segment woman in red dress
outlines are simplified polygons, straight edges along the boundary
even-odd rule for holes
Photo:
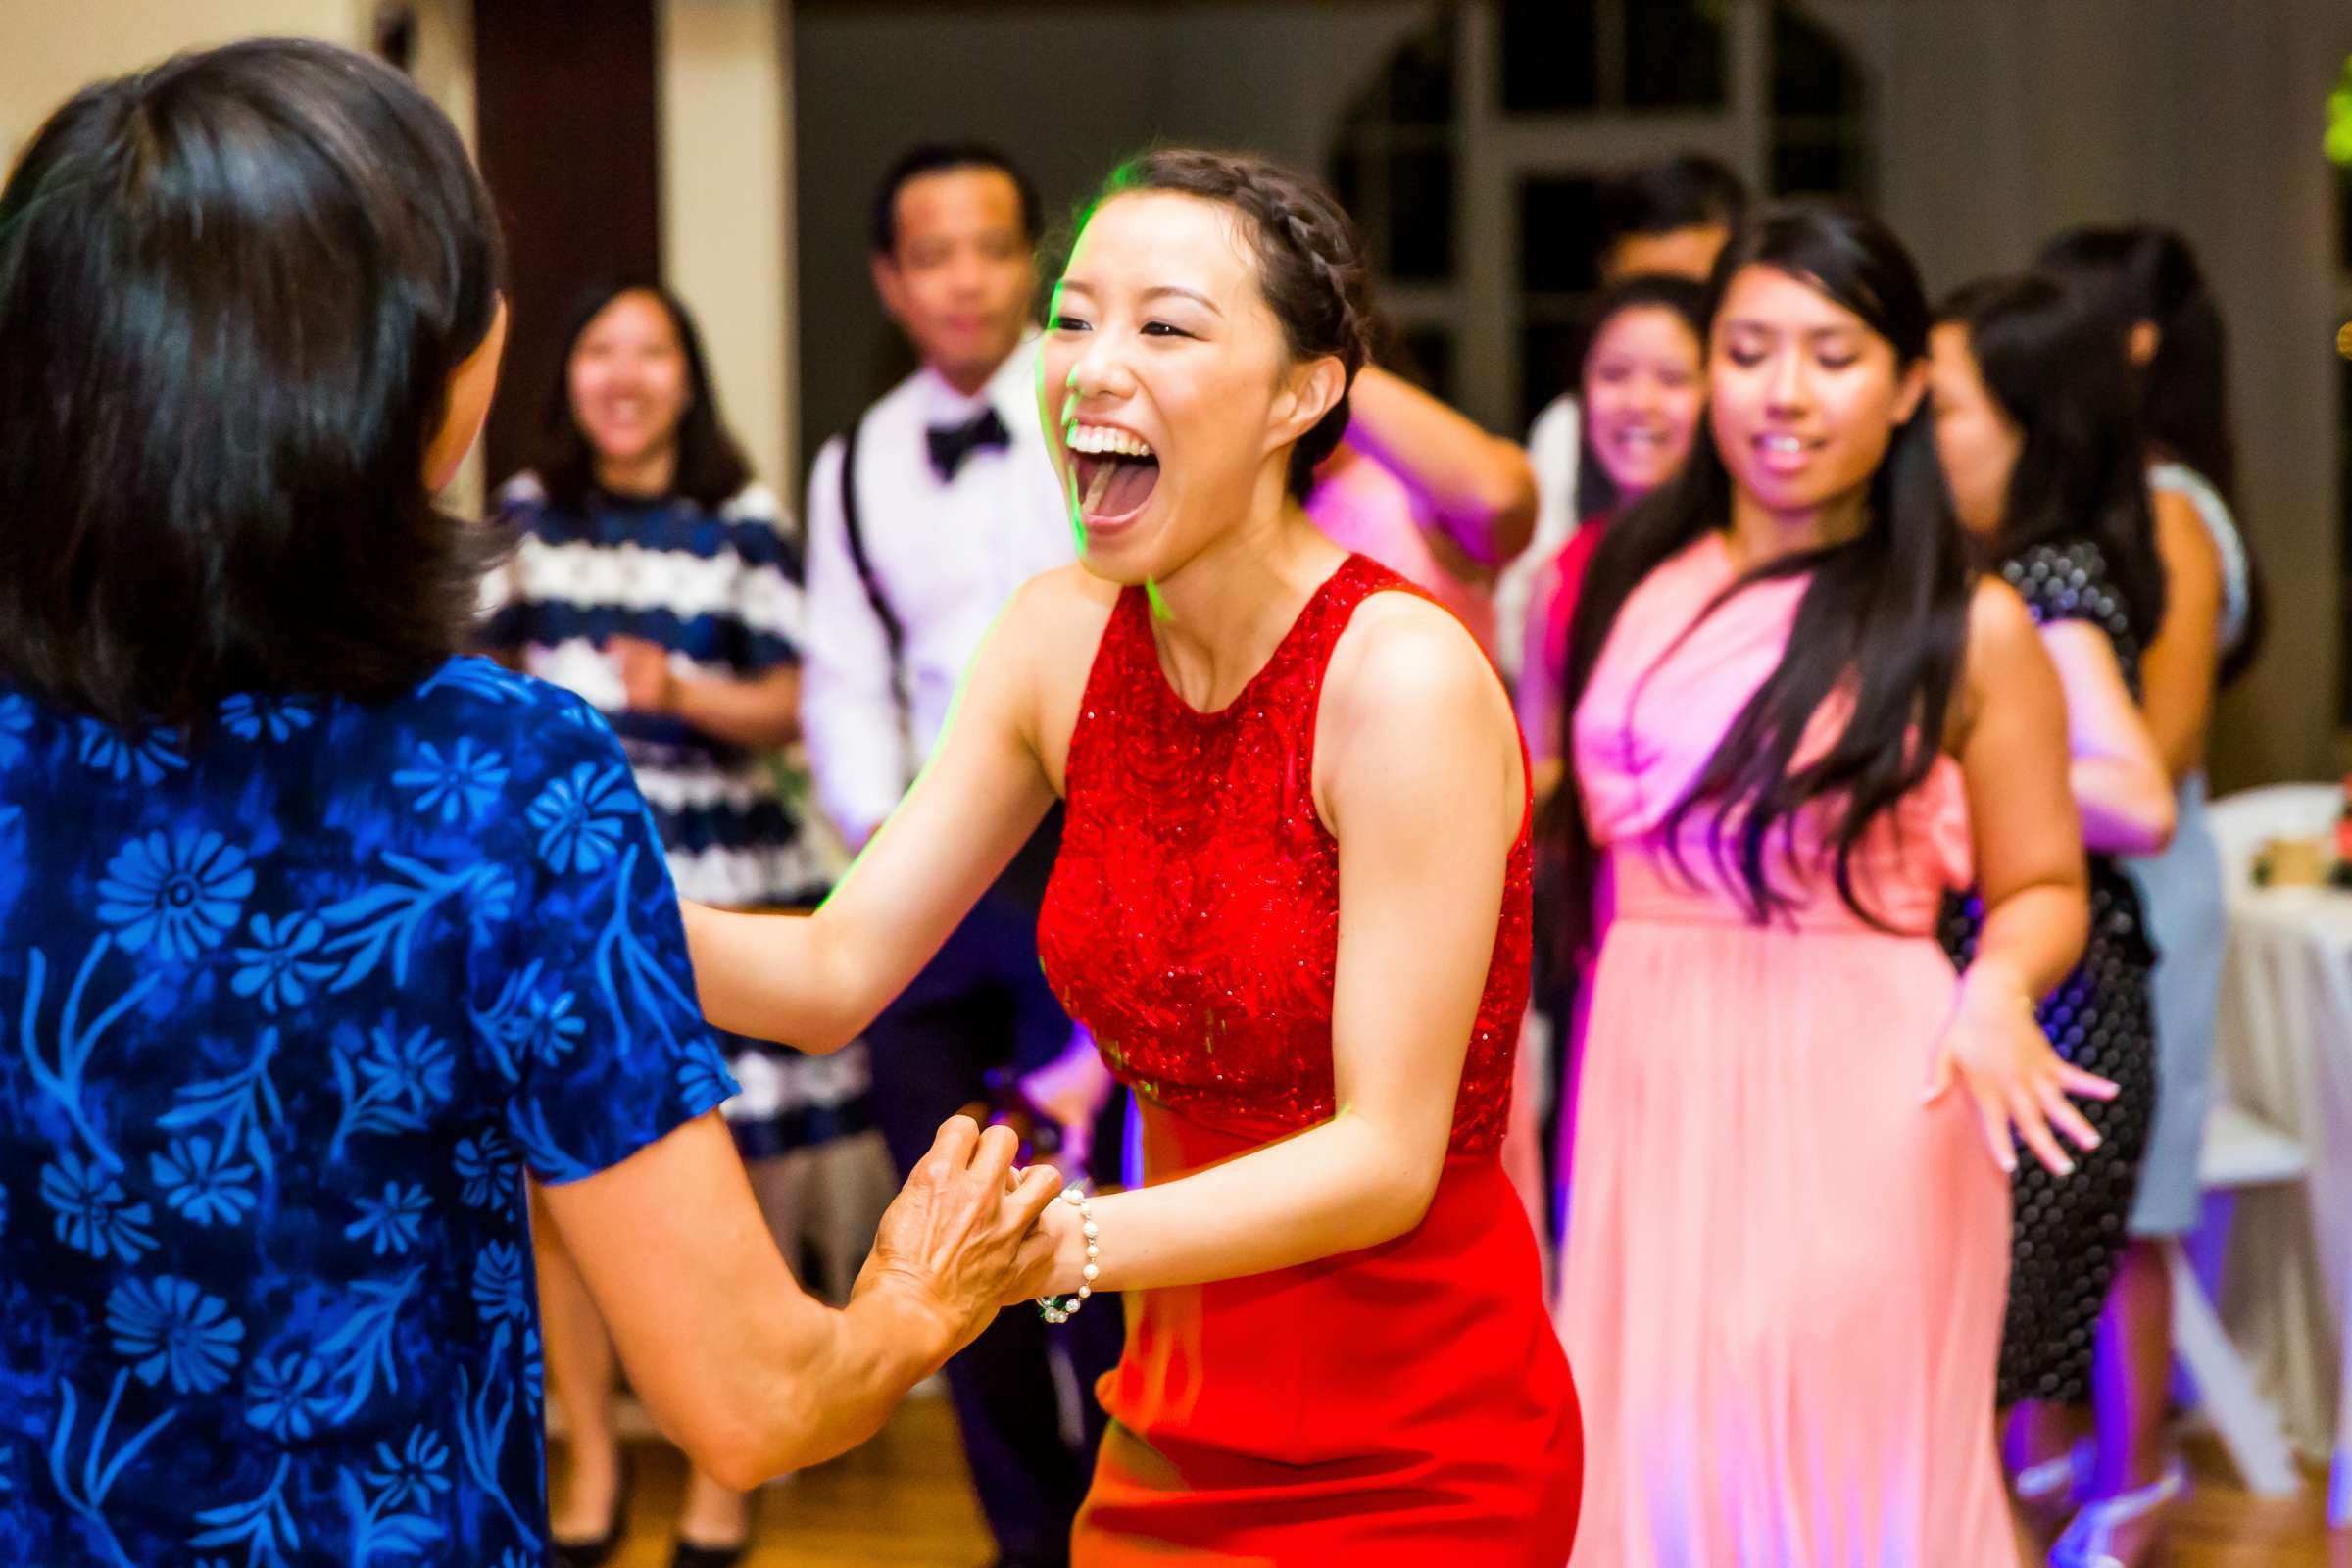
[[[1087,1287],[1127,1293],[1128,1350],[1101,1391],[1114,1423],[1073,1543],[1073,1563],[1403,1564],[1446,1552],[1482,1564],[1559,1568],[1572,1543],[1582,1442],[1567,1367],[1544,1311],[1534,1236],[1498,1161],[1529,960],[1529,798],[1526,763],[1500,681],[1460,623],[1395,575],[1318,534],[1298,499],[1348,422],[1348,386],[1363,360],[1363,264],[1348,220],[1314,183],[1256,159],[1170,149],[1143,156],[1114,174],[1080,234],[1044,344],[1041,398],[1084,543],[1083,564],[1025,585],[976,662],[941,751],[824,909],[804,919],[687,909],[704,1004],[722,1026],[821,1051],[848,1039],[913,973],[1059,795],[1069,821],[1040,928],[1048,975],[1143,1105],[1146,1186],[1050,1211],[1034,1281],[1062,1310]]]

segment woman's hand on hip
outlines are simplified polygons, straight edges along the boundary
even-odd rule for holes
[[[2116,1084],[2065,1061],[2052,1048],[2036,1019],[2029,993],[1999,969],[1983,967],[1971,970],[1961,983],[1954,1012],[1937,1047],[1936,1063],[1923,1100],[1932,1104],[1959,1083],[1975,1105],[1988,1151],[2004,1172],[2016,1169],[2014,1141],[2023,1142],[2047,1168],[2062,1176],[2072,1174],[2075,1165],[2055,1136],[2060,1131],[2081,1151],[2097,1149],[2101,1139],[2069,1096],[2108,1102],[2118,1093]]]

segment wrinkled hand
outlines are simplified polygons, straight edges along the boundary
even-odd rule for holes
[[[1061,1133],[1057,1156],[1077,1180],[1088,1174],[1096,1119],[1107,1103],[1115,1081],[1086,1030],[1074,1029],[1070,1046],[1054,1060],[1021,1077],[1018,1083],[1023,1095],[1038,1111],[1054,1122]]]
[[[940,1324],[951,1353],[971,1342],[993,1317],[1001,1301],[1019,1298],[1008,1290],[1038,1274],[1050,1258],[1051,1243],[1036,1223],[1061,1188],[1055,1169],[1039,1164],[1016,1174],[1010,1168],[1018,1141],[1010,1129],[997,1126],[983,1133],[969,1117],[957,1116],[943,1124],[932,1147],[884,1214],[874,1246],[858,1277],[856,1291],[903,1290]]]
[[[1934,1103],[1959,1082],[1974,1102],[1988,1151],[2004,1173],[2016,1169],[2015,1141],[2022,1141],[2048,1169],[2063,1177],[2076,1168],[2053,1133],[2053,1126],[2085,1152],[2098,1147],[2100,1138],[2068,1095],[2108,1102],[2119,1092],[2113,1083],[2068,1063],[2054,1052],[2038,1024],[2023,988],[1973,969],[1962,984],[1955,1011],[1941,1039],[1924,1102]]]
[[[654,643],[630,636],[615,636],[608,640],[605,651],[616,661],[623,685],[625,706],[632,711],[655,713],[668,711],[674,687],[666,652]]]

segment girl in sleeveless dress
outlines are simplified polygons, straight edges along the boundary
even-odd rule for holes
[[[1593,960],[1560,1312],[1592,1434],[1578,1562],[1595,1568],[1980,1568],[2016,1560],[1993,1439],[1991,1395],[2008,1267],[2012,1129],[2051,1168],[2097,1140],[2069,1097],[2113,1089],[2053,1054],[2030,1006],[2080,956],[2087,910],[2060,689],[2018,595],[1969,572],[1923,410],[1929,311],[1910,258],[1875,219],[1801,203],[1770,209],[1724,253],[1708,294],[1708,430],[1674,482],[1610,525],[1588,574],[1572,631],[1567,692],[1574,786],[1556,797],[1570,933]],[[1934,937],[1940,898],[1975,879],[1989,910],[1978,965],[1960,982]]]
[[[2206,813],[2206,745],[2218,692],[2245,672],[2263,644],[2263,579],[2232,512],[2236,475],[2223,317],[2186,239],[2152,222],[2065,231],[2041,249],[2040,265],[2092,291],[2133,366],[2164,575],[2164,617],[2141,662],[2148,726],[2178,785],[2178,826],[2164,855],[2129,862],[2157,949],[2157,1105],[2124,1256],[2107,1302],[2104,1340],[2122,1352],[2095,1367],[2091,1396],[2100,1409],[2100,1445],[2130,1444],[2118,1474],[2097,1454],[2105,1485],[2091,1482],[2091,1452],[2051,1466],[2052,1494],[2104,1498],[2157,1484],[2165,1470],[2175,1304],[2161,1240],[2193,1231],[2202,1209],[2197,1161],[2209,1110],[2225,925],[2223,859]],[[2117,1553],[2128,1561],[2158,1533],[2159,1515],[2117,1527]]]
[[[1681,467],[1699,432],[1704,404],[1704,285],[1681,275],[1638,273],[1610,284],[1593,307],[1573,408],[1581,407],[1575,473],[1576,528],[1536,577],[1527,599],[1514,703],[1530,748],[1538,811],[1545,809],[1565,771],[1561,696],[1570,625],[1586,569],[1610,521],[1671,479]],[[1558,1089],[1548,1134],[1551,1161],[1548,1216],[1556,1237],[1568,1213],[1581,1035],[1575,977],[1554,973],[1560,945],[1547,922],[1559,904],[1548,864],[1538,864],[1536,1019],[1525,1048],[1548,1047]]]
[[[1535,1238],[1498,1161],[1529,968],[1531,816],[1525,758],[1500,681],[1461,623],[1390,572],[1330,543],[1298,503],[1348,422],[1348,387],[1363,357],[1363,261],[1348,220],[1313,182],[1253,158],[1168,149],[1125,165],[1089,215],[1058,289],[1041,364],[1044,418],[1085,546],[1082,563],[1020,590],[976,662],[938,756],[822,909],[807,919],[687,909],[705,1007],[722,1026],[821,1051],[847,1040],[924,960],[1052,805],[1064,797],[1068,823],[1039,931],[1048,976],[1142,1105],[1146,1185],[1051,1210],[1034,1277],[1050,1321],[1082,1310],[1096,1288],[1126,1295],[1127,1352],[1100,1389],[1112,1422],[1072,1545],[1074,1564],[1420,1564],[1445,1556],[1513,1568],[1561,1568],[1579,1502],[1580,1429],[1566,1363],[1544,1305]]]
[[[2092,902],[2090,936],[2082,962],[2039,1005],[2042,1027],[2067,1060],[2115,1081],[2121,1093],[2088,1114],[2102,1141],[2066,1179],[2029,1165],[2016,1176],[2011,1289],[1999,1380],[1999,1403],[2015,1409],[2008,1447],[2029,1503],[2040,1493],[2038,1468],[2065,1454],[2087,1424],[2095,1333],[2122,1250],[2155,1101],[2156,1071],[2150,982],[2153,956],[2137,892],[2117,857],[2162,851],[2175,821],[2172,784],[2137,706],[2140,651],[2163,615],[2164,591],[2125,366],[2102,318],[2082,292],[2044,276],[1976,283],[1946,302],[1932,336],[1933,392],[1939,451],[1958,511],[1979,551],[2027,601],[2066,691],[2075,798],[2082,818]],[[2086,1513],[2063,1538],[2052,1561],[2088,1568],[2107,1560],[2107,1533],[2122,1516],[2121,1501]],[[1973,900],[1947,904],[1946,946],[1965,964],[1976,941],[1980,910]],[[2134,1500],[2144,1512],[2180,1485],[2177,1472]],[[2128,1443],[2101,1444],[2101,1459],[2123,1460]],[[2118,1484],[2100,1494],[2115,1500],[2133,1489]]]
[[[2102,1340],[2119,1351],[2094,1365],[2092,1398],[2101,1415],[2098,1446],[2045,1466],[2050,1495],[2106,1504],[2158,1484],[2167,1470],[2172,1331],[2171,1278],[2160,1242],[2194,1229],[2202,1209],[2199,1155],[2208,1112],[2226,932],[2225,866],[2206,809],[2205,753],[2216,694],[2247,669],[2261,647],[2265,617],[2261,576],[2230,510],[2236,463],[2227,387],[2224,321],[2192,252],[2179,233],[2155,224],[2071,230],[2044,247],[2039,265],[2091,291],[2133,368],[2165,590],[2165,613],[2143,655],[2143,711],[2178,790],[2177,830],[2164,855],[2130,861],[2155,945],[2156,1106],[2126,1248],[2108,1302]],[[2117,1556],[2128,1562],[2156,1542],[2161,1512],[2116,1524]]]

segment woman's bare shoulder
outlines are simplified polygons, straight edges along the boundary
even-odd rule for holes
[[[1344,701],[1403,702],[1441,713],[1458,713],[1465,702],[1475,707],[1480,696],[1503,697],[1499,677],[1473,634],[1451,612],[1414,592],[1389,591],[1373,594],[1358,607],[1334,650],[1327,681],[1331,693]]]
[[[1476,639],[1452,612],[1413,593],[1382,592],[1360,605],[1335,649],[1326,677],[1320,735],[1339,742],[1338,757],[1390,758],[1399,755],[1497,759],[1515,775],[1520,765],[1517,721],[1497,672]]]
[[[1018,587],[998,615],[994,637],[1004,639],[1024,656],[1040,656],[1051,663],[1080,646],[1090,649],[1098,641],[1117,599],[1119,587],[1096,576],[1074,564],[1038,574]]]

